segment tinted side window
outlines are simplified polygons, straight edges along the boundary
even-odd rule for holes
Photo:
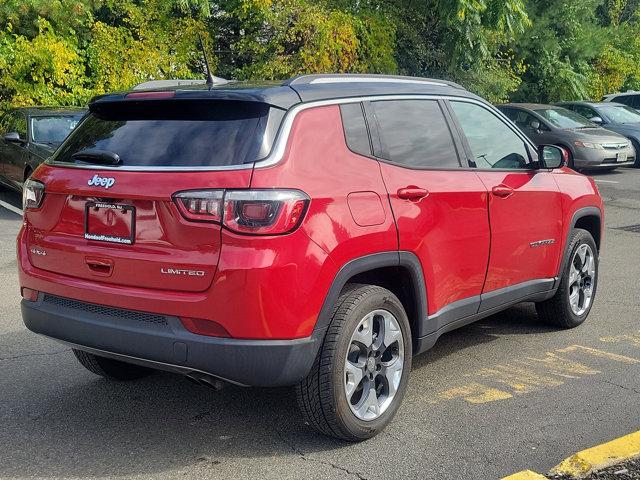
[[[638,97],[634,95],[622,95],[612,99],[613,102],[621,103],[630,106],[634,108],[638,108],[638,103],[637,99]]]
[[[521,129],[531,129],[531,123],[538,120],[535,117],[528,113],[522,110],[510,109],[506,109],[501,111]]]
[[[367,127],[361,103],[345,104],[340,106],[342,120],[346,141],[349,149],[358,154],[369,156],[372,154]]]
[[[433,100],[399,100],[395,101],[377,101],[372,103],[379,126],[381,140],[386,159],[392,162],[409,167],[428,167],[455,168],[459,167],[458,157],[452,135],[445,117],[437,101]]]
[[[455,113],[470,147],[476,167],[485,169],[490,168],[528,168],[529,157],[525,143],[499,118],[488,110],[478,105],[470,103],[453,101],[451,105]]]
[[[599,115],[594,110],[588,107],[580,105],[576,105],[571,109],[573,110],[580,115],[588,119],[590,119]]]
[[[516,122],[518,115],[518,111],[510,108],[498,107],[503,114],[513,122],[516,123]]]

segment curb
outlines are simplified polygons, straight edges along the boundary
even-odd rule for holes
[[[581,479],[595,471],[601,470],[608,467],[640,456],[640,431],[639,431],[578,452],[566,459],[550,471],[550,475],[565,476],[575,479]],[[527,470],[503,478],[502,480],[543,480],[547,477],[534,472]]]

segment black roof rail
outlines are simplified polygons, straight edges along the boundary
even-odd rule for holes
[[[445,86],[465,90],[462,86],[454,82],[438,79],[415,77],[392,75],[370,74],[308,74],[306,75],[300,75],[289,79],[283,82],[283,86],[309,85],[318,84],[355,83],[396,83],[400,84],[404,83],[429,85],[438,86]]]

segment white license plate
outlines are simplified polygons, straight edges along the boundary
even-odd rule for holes
[[[618,153],[617,156],[617,162],[626,162],[628,158],[628,154],[626,153]]]

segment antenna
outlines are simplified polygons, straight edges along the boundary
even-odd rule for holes
[[[214,85],[215,81],[212,75],[208,59],[201,34],[199,32],[199,41],[206,69],[206,84],[210,90]]]

